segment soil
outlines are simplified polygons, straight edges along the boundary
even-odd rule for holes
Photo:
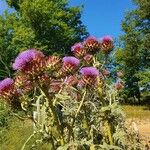
[[[146,146],[146,150],[150,150],[150,118],[148,119],[141,120],[137,118],[133,118],[135,119],[128,119],[128,121],[127,121],[132,127],[132,129],[133,127],[135,131],[139,134],[140,138],[145,146]]]

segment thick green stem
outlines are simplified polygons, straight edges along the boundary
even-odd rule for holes
[[[91,138],[90,133],[89,121],[88,120],[86,108],[84,105],[83,108],[85,115],[85,121],[88,134],[88,138],[90,139]]]
[[[106,125],[108,137],[110,144],[111,145],[113,145],[113,141],[111,132],[111,128],[107,120],[105,124]]]
[[[85,99],[86,93],[86,88],[83,94],[83,96],[81,100],[80,104],[74,117],[72,123],[71,128],[73,129],[74,124],[77,117],[83,105]],[[69,139],[70,137],[72,135],[69,135]],[[72,131],[73,131],[73,130],[72,129]],[[73,136],[73,133],[72,134]]]
[[[72,123],[72,127],[73,127],[75,120],[77,117],[83,105],[84,99],[85,99],[86,91],[86,89],[84,93],[81,101],[76,113]]]
[[[61,139],[60,140],[61,145],[63,146],[65,143],[63,135],[63,132],[62,127],[57,114],[55,107],[53,106],[53,102],[50,97],[48,91],[41,87],[40,86],[41,91],[45,96],[47,99],[52,112],[54,119],[56,123],[59,134]]]
[[[51,138],[52,149],[55,150],[56,150],[53,138]]]

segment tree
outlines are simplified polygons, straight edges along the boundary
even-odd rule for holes
[[[130,97],[134,97],[136,101],[137,98],[140,104],[141,91],[140,90],[144,87],[145,91],[150,90],[147,88],[150,81],[150,77],[145,74],[149,74],[150,58],[150,9],[149,11],[150,5],[150,1],[146,0],[134,0],[133,2],[135,3],[137,7],[133,10],[127,13],[124,20],[122,22],[122,30],[124,31],[124,35],[120,37],[120,39],[123,45],[122,48],[118,49],[116,53],[116,60],[118,64],[122,67],[125,73],[126,88],[127,96]]]
[[[0,28],[2,32],[0,36],[0,43],[1,41],[0,49],[1,55],[5,52],[7,56],[2,57],[4,62],[7,57],[8,61],[7,66],[17,53],[23,50],[30,48],[35,48],[43,50],[47,53],[50,54],[55,52],[60,54],[69,52],[71,45],[83,39],[87,34],[85,26],[81,23],[81,7],[69,7],[67,0],[27,0],[21,1],[6,0],[9,6],[14,8],[16,11],[10,14],[6,13],[0,16],[0,24],[4,24]],[[2,67],[1,70],[5,70],[5,67]],[[5,76],[4,74],[0,76]],[[12,55],[9,54],[12,53]]]

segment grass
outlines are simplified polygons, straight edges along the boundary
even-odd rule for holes
[[[123,108],[123,110],[125,113],[127,118],[132,118],[130,119],[134,118],[141,119],[139,120],[149,119],[150,113],[150,108],[146,106],[137,106],[125,105],[121,107]]]
[[[21,121],[16,118],[12,118],[14,119],[10,122],[10,124],[8,128],[9,130],[2,129],[4,130],[2,131],[6,134],[4,135],[6,136],[2,137],[1,142],[1,149],[4,150],[20,150],[22,146],[25,141],[30,135],[32,132],[32,128],[31,124],[27,123]]]
[[[2,128],[0,128],[0,150],[21,150],[21,148],[24,143],[33,132],[33,126],[31,122],[29,121],[23,121],[25,122],[18,120],[20,119],[14,118],[9,122],[9,124],[8,129]],[[142,106],[133,106],[128,105],[124,106],[121,106],[127,117],[128,118],[129,118],[148,119],[150,115],[150,110],[146,108],[148,107]],[[46,144],[42,144],[44,145],[41,145],[37,148],[31,150],[51,150],[50,145]],[[27,145],[25,149],[26,150],[30,150],[33,140],[35,141],[35,139],[32,139]]]
[[[21,150],[21,149],[23,145],[29,137],[32,133],[33,135],[33,127],[32,122],[28,120],[26,121],[20,121],[19,119],[15,118],[11,121],[9,126],[8,129],[3,129],[0,130],[2,133],[0,139],[0,150]],[[33,150],[50,150],[50,145],[48,144],[43,144],[39,146],[38,149],[36,148],[31,149]],[[37,140],[34,138],[32,138],[27,144],[24,150],[30,150],[32,146],[32,144]]]

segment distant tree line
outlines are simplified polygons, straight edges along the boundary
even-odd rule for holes
[[[116,54],[116,60],[117,66],[123,70],[125,77],[125,85],[126,83],[125,89],[122,94],[124,97],[125,102],[132,103],[140,103],[138,104],[146,103],[150,103],[150,8],[150,1],[148,0],[133,0],[133,1],[136,6],[134,10],[127,12],[123,21],[122,22],[122,29],[125,33],[120,37],[121,47],[117,49]]]

